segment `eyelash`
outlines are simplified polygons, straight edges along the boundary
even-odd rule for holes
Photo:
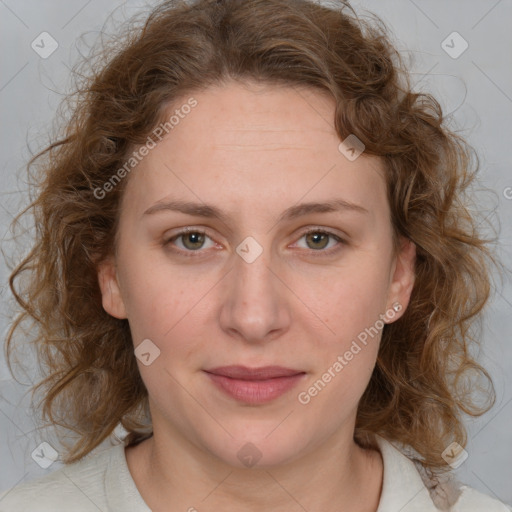
[[[318,250],[310,249],[310,252],[315,253],[314,257],[330,256],[336,253],[340,250],[342,245],[347,245],[347,242],[334,233],[322,228],[313,228],[306,231],[302,232],[298,240],[309,234],[323,234],[335,239],[338,243],[337,245],[328,249],[320,249]],[[167,247],[171,245],[171,243],[183,236],[191,233],[203,235],[211,239],[207,232],[199,228],[187,228],[182,230],[163,242],[163,246]],[[195,251],[178,249],[173,246],[172,250],[186,257],[200,257],[203,250],[199,249]]]

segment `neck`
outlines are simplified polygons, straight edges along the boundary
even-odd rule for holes
[[[276,512],[289,512],[301,510],[313,510],[357,512],[373,512],[377,510],[380,496],[383,470],[381,456],[377,451],[361,449],[351,437],[337,435],[302,456],[282,465],[265,468],[234,468],[194,445],[184,438],[156,435],[126,451],[128,466],[143,498],[153,511],[177,511],[202,512],[222,510],[228,512],[243,510],[249,512],[265,510]]]

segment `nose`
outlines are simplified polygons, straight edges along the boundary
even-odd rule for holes
[[[286,284],[286,279],[270,266],[270,258],[265,250],[255,261],[249,263],[237,254],[234,254],[234,266],[226,277],[226,282],[223,292],[221,310],[219,318],[221,328],[230,335],[248,343],[264,343],[282,335],[289,329],[291,317],[289,300],[291,293]]]

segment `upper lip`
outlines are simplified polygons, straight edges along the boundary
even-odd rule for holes
[[[224,366],[206,370],[204,370],[208,373],[214,374],[240,380],[264,380],[273,378],[286,377],[306,373],[300,370],[292,369],[279,366],[269,366],[253,368],[242,366]]]

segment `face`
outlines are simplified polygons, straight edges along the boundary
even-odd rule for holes
[[[366,154],[347,159],[332,125],[335,103],[327,94],[313,90],[233,82],[191,95],[197,102],[161,141],[142,160],[130,174],[122,202],[116,255],[98,268],[105,311],[129,321],[141,376],[148,390],[155,435],[186,441],[186,445],[233,466],[247,465],[252,457],[262,466],[281,464],[318,451],[342,438],[352,439],[357,406],[374,368],[383,325],[397,320],[406,308],[413,285],[414,244],[403,241],[398,253],[393,250],[392,228],[382,161]],[[186,101],[169,108],[169,116]]]

